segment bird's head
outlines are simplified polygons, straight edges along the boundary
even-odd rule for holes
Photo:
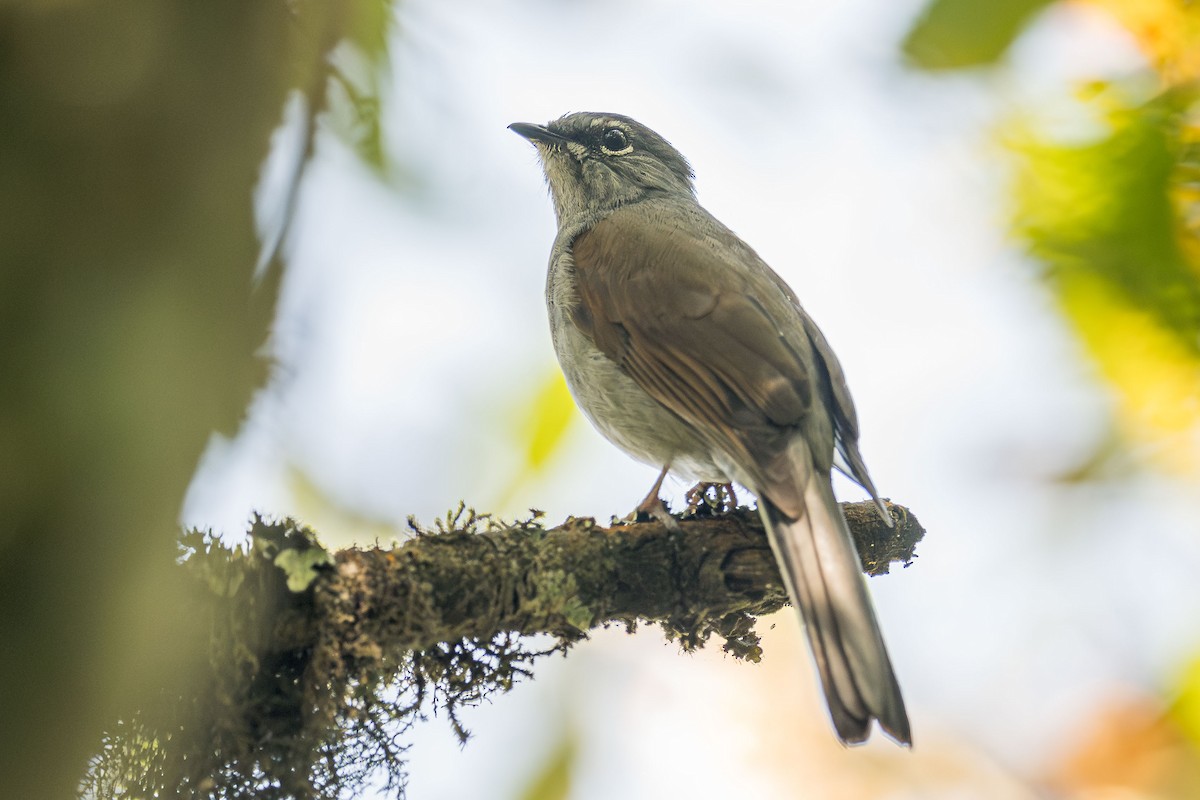
[[[581,112],[566,115],[543,126],[529,123],[513,123],[509,128],[532,142],[539,152],[560,223],[580,215],[594,215],[657,194],[694,194],[691,169],[685,158],[662,137],[642,124],[622,115]]]

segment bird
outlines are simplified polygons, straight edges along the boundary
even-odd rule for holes
[[[888,526],[893,522],[869,475],[858,446],[859,425],[845,375],[831,347],[788,285],[754,250],[698,203],[690,163],[665,138],[629,116],[578,111],[543,124],[516,122],[508,128],[536,146],[558,223],[547,272],[546,299],[553,345],[570,391],[584,415],[602,435],[637,460],[662,469],[640,509],[658,504],[662,481],[669,472],[705,484],[738,484],[751,490],[792,605],[799,609],[835,733],[846,746],[868,740],[874,722],[899,745],[911,746],[912,736],[903,698],[876,618],[856,548],[831,485],[835,467],[868,491]]]

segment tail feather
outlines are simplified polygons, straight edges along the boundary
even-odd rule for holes
[[[844,743],[857,743],[867,740],[873,718],[890,737],[902,744],[911,745],[911,732],[903,700],[873,610],[855,546],[827,476],[810,471],[803,489],[805,510],[793,520],[766,498],[760,498],[761,515],[792,601],[801,614],[836,731]]]

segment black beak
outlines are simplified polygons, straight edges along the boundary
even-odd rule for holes
[[[541,143],[549,145],[557,145],[567,142],[567,138],[541,125],[521,122],[509,124],[508,128],[519,135],[535,143]]]

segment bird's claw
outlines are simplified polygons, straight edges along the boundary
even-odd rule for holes
[[[664,525],[668,530],[675,531],[681,530],[677,520],[670,512],[665,502],[655,495],[649,496],[640,503],[629,516],[630,521],[635,522],[657,521]]]
[[[708,515],[733,511],[738,507],[737,497],[732,483],[722,483],[700,482],[686,492],[685,496],[688,504],[685,515]]]

